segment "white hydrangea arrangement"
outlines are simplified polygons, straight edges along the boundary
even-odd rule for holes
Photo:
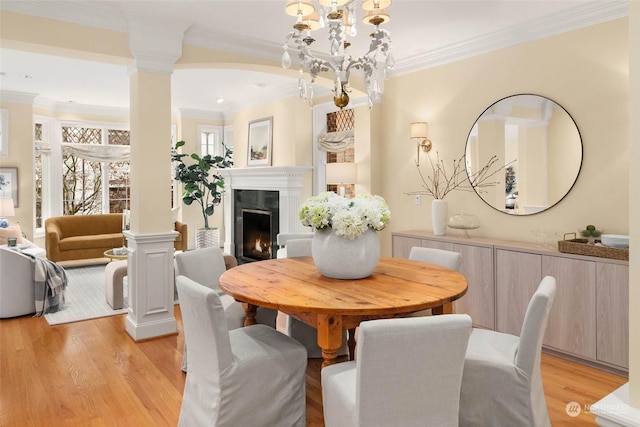
[[[336,235],[352,240],[363,235],[370,228],[377,231],[384,230],[390,219],[390,211],[384,199],[377,195],[359,195],[351,200],[331,192],[325,192],[319,195],[310,198],[300,207],[299,218],[303,225],[311,227],[315,230],[333,229]]]

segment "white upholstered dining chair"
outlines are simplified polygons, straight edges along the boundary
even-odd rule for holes
[[[276,237],[278,248],[276,255],[277,258],[287,258],[287,245],[290,240],[307,239],[312,239],[314,232],[300,232],[298,233],[279,233]]]
[[[322,351],[317,342],[317,330],[314,328],[290,316],[286,315],[286,321],[285,326],[286,334],[297,340],[303,344],[307,350],[308,358],[322,358]],[[287,239],[286,248],[286,257],[291,258],[307,256],[312,256],[312,238]],[[338,351],[338,355],[348,355],[347,335],[346,331],[343,331],[343,342],[342,346]]]
[[[185,276],[215,291],[219,295],[224,311],[228,330],[244,327],[245,311],[242,305],[229,295],[225,294],[219,287],[220,276],[226,271],[226,267],[223,253],[218,247],[198,249],[175,254],[175,274]],[[277,311],[265,308],[259,308],[256,317],[258,323],[275,328]],[[186,372],[187,354],[186,342],[183,351],[182,370]]]
[[[462,255],[457,252],[425,247],[412,247],[410,251],[409,258],[411,260],[424,262],[437,265],[457,271],[459,270],[462,260]],[[432,314],[432,309],[426,309],[411,314],[412,317],[428,316]]]
[[[474,329],[470,338],[466,356],[461,390],[460,407],[460,427],[504,426],[541,427],[551,426],[546,405],[540,369],[541,349],[547,321],[553,302],[556,290],[556,280],[548,275],[541,282],[529,303],[519,337],[490,330]]]
[[[376,320],[361,322],[355,361],[339,363],[323,368],[321,374],[325,427],[348,427],[428,426],[453,427],[458,426],[458,407],[463,366],[467,344],[471,330],[471,318],[464,314],[455,314],[425,317]]]
[[[266,325],[255,325],[231,330],[227,329],[224,309],[219,296],[215,291],[184,276],[178,276],[176,280],[179,293],[185,337],[189,347],[187,373],[179,421],[179,426],[306,426],[305,380],[307,359],[305,349],[300,343]]]
[[[420,261],[437,265],[457,271],[459,270],[462,259],[462,255],[457,252],[425,247],[412,247],[410,251],[409,258],[411,260]]]

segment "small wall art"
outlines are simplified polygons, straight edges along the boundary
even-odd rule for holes
[[[18,168],[0,168],[0,198],[12,198],[14,203],[14,207],[18,207]]]
[[[262,119],[253,121],[249,123],[248,152],[248,166],[271,166],[272,150],[272,127],[273,121],[272,117]]]

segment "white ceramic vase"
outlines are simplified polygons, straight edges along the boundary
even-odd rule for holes
[[[438,236],[444,236],[446,232],[448,213],[448,204],[446,200],[442,199],[434,199],[432,202],[432,221],[434,234]]]
[[[328,277],[340,279],[360,279],[370,276],[378,264],[380,253],[380,244],[378,234],[370,228],[361,236],[353,240],[335,235],[334,231],[330,229],[315,231],[312,243],[312,256],[315,264],[321,274]]]

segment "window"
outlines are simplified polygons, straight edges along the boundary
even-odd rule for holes
[[[35,147],[34,170],[35,214],[35,229],[42,229],[44,225],[44,220],[50,216],[51,209],[51,187],[52,165],[50,152],[52,123],[50,119],[42,117],[34,117],[34,139]]]
[[[198,130],[200,141],[200,155],[203,156],[209,154],[213,156],[224,156],[223,141],[224,143],[223,132],[223,126],[209,126],[199,125]]]
[[[80,123],[61,123],[53,119],[42,117],[34,117],[35,165],[35,181],[34,179],[36,229],[42,230],[45,219],[51,216],[119,212],[129,208],[130,193],[129,188],[129,161],[110,162],[105,160],[89,160],[82,154],[64,147],[62,143],[71,144],[105,145],[130,145],[130,131],[115,125],[100,125]]]
[[[43,184],[43,157],[42,152],[38,149],[36,149],[34,163],[35,178],[34,182],[35,192],[35,228],[43,228],[42,220],[43,212],[43,192],[42,188]],[[34,140],[36,144],[36,147],[43,142],[43,124],[36,121],[34,131]]]
[[[353,109],[349,109],[330,113],[327,114],[327,132],[336,132],[349,130],[353,130],[355,126],[355,118]],[[355,160],[355,155],[354,148],[349,148],[345,151],[336,153],[330,152],[327,153],[327,163],[353,163]],[[351,198],[355,197],[355,186],[352,182],[344,185],[347,198]],[[332,184],[327,184],[327,191],[338,192],[338,185]]]
[[[108,176],[109,200],[109,212],[114,213],[120,213],[126,209],[130,209],[129,199],[130,201],[129,175],[130,165],[129,161],[123,161],[119,162],[112,162],[108,164],[109,172]],[[130,145],[130,132],[127,130],[122,130],[108,129],[108,143],[112,145]]]
[[[71,154],[65,154],[63,158],[63,174],[62,178],[63,190],[63,215],[90,214],[102,213],[103,209],[102,198],[103,185],[102,181],[103,173],[101,163],[87,160]],[[100,144],[102,140],[102,129],[91,128],[67,127],[62,126],[62,142],[78,144]]]

